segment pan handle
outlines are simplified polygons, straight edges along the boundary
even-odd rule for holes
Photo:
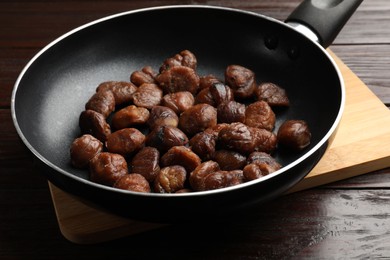
[[[305,0],[292,12],[285,22],[292,25],[294,27],[301,25],[311,30],[317,37],[319,43],[325,48],[326,48],[332,43],[343,27],[361,3],[364,0]]]

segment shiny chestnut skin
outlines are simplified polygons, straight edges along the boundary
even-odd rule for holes
[[[202,89],[196,94],[195,99],[195,104],[200,104],[205,103],[203,104],[208,104],[215,107],[216,105],[213,97],[211,93],[209,88],[206,88]]]
[[[195,100],[197,104],[204,103],[208,104],[215,107],[224,102],[234,100],[234,97],[232,89],[228,86],[223,83],[219,82],[214,82],[216,83],[212,83],[209,87],[201,89],[197,95],[196,94]]]
[[[139,86],[137,90],[133,95],[133,104],[139,107],[144,107],[149,109],[161,103],[163,92],[157,84],[149,83],[143,83],[143,84]]]
[[[233,171],[216,171],[211,173],[206,176],[204,180],[205,190],[213,190],[228,187],[237,185],[243,183],[243,179],[244,179],[242,170],[235,170]]]
[[[210,160],[204,162],[199,165],[191,172],[190,173],[189,178],[189,182],[192,189],[196,191],[202,191],[206,189],[205,187],[205,183],[204,181],[206,176],[211,173],[220,170],[220,168],[217,162]]]
[[[217,124],[217,113],[216,109],[212,106],[207,104],[197,104],[188,109],[181,114],[179,120],[179,128],[183,130],[183,132],[190,136],[202,131]]]
[[[265,82],[260,84],[255,88],[255,89],[254,93],[257,99],[257,100],[262,101],[260,100],[267,102],[271,107],[274,106],[282,106],[286,107],[290,105],[289,99],[287,95],[286,90],[274,83],[269,82]]]
[[[222,83],[222,80],[219,79],[215,76],[211,74],[207,74],[209,75],[201,76],[200,75],[199,87],[201,90],[207,88],[209,88],[212,84],[217,83]]]
[[[156,148],[152,147],[147,147],[147,146],[143,148],[131,159],[130,168],[130,172],[133,173],[137,173],[142,175],[147,181],[152,182],[154,181],[157,175],[160,170],[159,162],[160,158],[160,153]]]
[[[221,170],[231,171],[232,170],[242,169],[246,164],[246,156],[243,155],[235,151],[220,149],[221,150],[217,150],[214,154],[213,160],[217,162],[219,165]]]
[[[220,170],[219,164],[214,161],[210,160],[200,164],[190,173],[189,178],[189,182],[192,189],[196,191],[201,191],[217,189],[237,185],[243,183],[244,179],[243,170],[238,170],[226,171]]]
[[[187,50],[184,50],[179,53],[175,55],[172,57],[166,59],[161,66],[159,70],[160,74],[161,73],[172,68],[176,66],[183,66],[188,67],[194,70],[197,68],[197,61],[196,57],[191,51]]]
[[[82,133],[83,134],[89,134],[95,137],[99,140],[103,142],[107,141],[107,136],[111,134],[111,127],[106,121],[105,117],[101,114],[93,110],[86,110],[82,112],[81,113],[79,119],[79,126]]]
[[[247,165],[244,167],[243,172],[245,180],[246,181],[254,180],[267,175],[281,168],[281,165],[270,155],[266,153],[262,152],[253,152],[248,156],[247,161]]]
[[[79,168],[85,168],[89,166],[89,163],[92,158],[103,150],[103,143],[99,140],[91,135],[85,134],[80,137],[75,139],[72,143],[70,150],[71,162],[74,167]]]
[[[176,66],[164,71],[156,77],[156,79],[159,85],[163,90],[165,94],[177,92],[182,91],[188,91],[193,94],[197,93],[199,86],[199,77],[194,69],[184,66]]]
[[[177,146],[181,146],[186,145],[189,141],[188,137],[178,128],[171,126],[161,125],[154,128],[147,136],[145,142],[147,146],[151,146],[157,148],[160,152],[164,153],[172,147]]]
[[[94,157],[90,162],[89,168],[90,176],[91,181],[109,186],[113,186],[117,180],[118,180],[123,176],[128,174],[128,166],[125,158],[121,155],[113,153],[105,152],[101,152]]]
[[[302,120],[287,120],[279,127],[277,135],[278,140],[279,144],[280,144],[293,150],[302,150],[310,144],[311,140],[311,133],[306,121]]]
[[[107,91],[111,91],[113,94],[115,102],[115,105],[120,105],[126,103],[132,102],[133,94],[136,92],[137,88],[135,85],[130,82],[122,81],[107,81],[98,85],[96,92]]]
[[[178,190],[174,193],[189,193],[194,191],[188,188],[184,188],[179,190]]]
[[[100,91],[95,93],[88,101],[85,105],[85,109],[88,110],[92,110],[97,112],[101,114],[106,118],[115,110],[115,99],[114,95],[112,91],[107,90],[105,91]]]
[[[245,121],[245,116],[246,108],[244,104],[231,100],[233,101],[224,102],[220,104],[217,108],[217,114],[218,122],[221,123],[228,123],[239,122],[244,123]]]
[[[211,134],[217,138],[218,138],[219,132],[224,128],[227,126],[229,126],[229,124],[225,123],[219,123],[214,126],[208,128],[203,131],[206,133],[207,133]]]
[[[130,105],[115,112],[111,120],[111,124],[115,130],[126,128],[133,126],[145,124],[149,118],[150,114],[148,109],[142,107],[138,107],[134,105]]]
[[[189,108],[194,105],[195,101],[194,96],[188,91],[178,91],[180,92],[169,93],[163,96],[163,97],[161,105],[171,108],[175,113],[179,115],[183,112]]]
[[[108,151],[113,153],[117,153],[126,156],[130,155],[134,152],[140,150],[143,146],[145,141],[145,137],[138,129],[134,128],[125,128],[114,132],[107,137],[106,146]]]
[[[161,166],[164,167],[174,165],[180,165],[184,167],[187,171],[188,172],[192,172],[197,166],[201,164],[201,160],[199,156],[193,152],[190,148],[183,146],[175,146],[171,148],[163,155],[162,156],[160,162],[161,162]]]
[[[245,111],[245,124],[252,127],[261,128],[265,129],[269,131],[272,131],[275,125],[276,119],[275,113],[272,110],[268,103],[264,101],[257,101],[247,106],[246,110]]]
[[[272,132],[265,129],[262,129],[254,127],[250,127],[250,130],[254,139],[254,150],[252,151],[257,151],[262,152],[271,153],[275,150],[277,145],[277,140],[278,142],[276,135]]]
[[[177,127],[179,119],[177,115],[173,110],[168,107],[162,106],[153,106],[150,110],[150,115],[148,120],[146,121],[151,130],[157,126],[159,126],[163,125]]]
[[[135,173],[131,173],[123,176],[116,181],[113,186],[115,188],[132,191],[137,192],[151,193],[151,188],[149,182],[140,174]]]
[[[272,171],[268,165],[266,164],[262,164],[253,163],[246,165],[243,170],[243,173],[245,181],[249,181],[253,180],[258,179],[267,175],[272,172]]]
[[[260,164],[258,163],[269,165],[273,170],[274,171],[278,170],[282,167],[276,160],[276,159],[269,154],[264,152],[254,152],[250,154],[247,159],[247,164],[255,163]]]
[[[209,90],[216,106],[224,102],[226,102],[234,100],[234,95],[232,89],[224,83],[216,82],[217,83],[213,83],[209,88]]]
[[[130,80],[134,85],[139,86],[140,86],[145,83],[157,83],[155,79],[155,78],[157,75],[157,74],[153,69],[151,66],[146,66],[139,71],[134,71],[130,76]]]
[[[187,174],[186,170],[183,166],[177,165],[171,165],[173,166],[168,166],[161,169],[156,177],[155,181],[154,182],[154,191],[158,193],[174,193],[184,188]]]
[[[225,127],[219,132],[218,137],[218,144],[222,147],[226,149],[233,150],[243,154],[249,154],[255,151],[262,151],[270,153],[276,148],[277,142],[276,135],[271,132],[266,130],[248,126],[242,123],[232,123]]]
[[[229,65],[225,71],[225,80],[226,84],[230,86],[232,89],[235,97],[242,99],[251,97],[255,89],[256,85],[255,75],[254,72],[249,69],[239,65]]]
[[[207,132],[203,131],[203,132],[198,133],[190,139],[189,143],[191,147],[192,150],[203,160],[209,160],[213,158],[215,154],[216,150],[216,146],[217,136],[211,132]]]
[[[248,154],[254,151],[255,148],[254,137],[249,127],[244,124],[240,123],[232,123],[222,129],[221,130],[218,135],[218,143],[221,147],[226,149],[231,150],[237,151],[244,154]]]

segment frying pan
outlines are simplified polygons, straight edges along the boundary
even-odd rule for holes
[[[344,106],[345,94],[343,79],[335,63],[325,50],[357,7],[361,1],[344,1],[340,0],[318,1],[304,1],[290,16],[285,23],[256,13],[222,7],[194,5],[157,7],[126,12],[104,18],[82,26],[62,36],[41,50],[26,66],[16,81],[12,96],[12,115],[16,129],[21,139],[37,160],[39,168],[49,181],[63,190],[79,197],[82,201],[100,209],[126,217],[148,221],[166,222],[183,221],[238,215],[282,194],[306,176],[322,156],[339,123]],[[145,194],[116,189],[91,182],[87,171],[73,168],[70,163],[69,146],[80,133],[78,119],[86,102],[92,95],[100,82],[111,80],[128,80],[131,72],[150,64],[157,70],[164,60],[185,49],[192,51],[198,57],[198,75],[214,74],[222,79],[225,68],[231,64],[239,64],[255,71],[257,82],[271,81],[282,86],[287,90],[291,104],[289,108],[276,110],[277,119],[275,132],[285,119],[302,119],[307,121],[312,133],[312,142],[308,148],[298,153],[290,153],[279,150],[274,156],[284,167],[268,176],[236,186],[212,191],[177,194]]]

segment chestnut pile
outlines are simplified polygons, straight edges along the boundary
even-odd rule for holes
[[[162,62],[158,72],[147,66],[131,73],[130,81],[109,81],[101,83],[94,94],[87,102],[79,118],[79,125],[82,135],[74,140],[70,148],[71,163],[74,167],[89,170],[91,181],[117,188],[140,192],[175,193],[211,190],[235,185],[256,179],[278,170],[282,166],[271,156],[278,146],[285,146],[293,152],[305,149],[310,143],[311,135],[307,123],[302,120],[286,120],[274,134],[276,118],[272,108],[277,106],[288,107],[290,103],[285,90],[276,84],[268,82],[257,84],[254,71],[239,65],[230,65],[226,68],[223,81],[212,75],[199,76],[197,72],[197,60],[195,55],[186,49]]]

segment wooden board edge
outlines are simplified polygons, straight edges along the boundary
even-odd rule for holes
[[[61,190],[49,181],[48,183],[60,231],[65,238],[71,242],[78,244],[94,244],[108,241],[118,239],[122,237],[152,230],[166,226],[166,224],[143,222],[125,218],[101,211],[86,204],[76,197]],[[66,205],[60,202],[66,200]],[[69,205],[73,205],[70,209]]]
[[[302,191],[308,189],[325,185],[331,183],[343,180],[365,174],[369,172],[380,170],[390,166],[390,160],[388,156],[375,160],[367,163],[358,164],[344,168],[340,170],[331,171],[309,178],[304,178],[297,184],[285,193],[286,194]],[[329,178],[330,175],[333,178]]]

